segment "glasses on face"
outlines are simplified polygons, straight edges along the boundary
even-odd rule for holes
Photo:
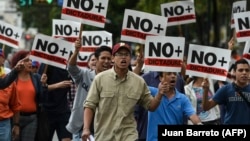
[[[128,53],[124,53],[118,52],[114,55],[120,57],[127,57],[131,55]]]

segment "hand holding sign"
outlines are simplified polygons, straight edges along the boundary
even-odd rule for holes
[[[144,62],[144,56],[142,54],[138,54],[136,60],[136,65],[143,66]]]
[[[76,38],[75,45],[75,52],[77,52],[77,54],[80,50],[82,45],[81,44],[81,39],[79,37],[77,40]]]
[[[232,50],[234,46],[234,36],[233,36],[228,43],[228,49]]]

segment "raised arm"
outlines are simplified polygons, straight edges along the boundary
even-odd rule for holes
[[[169,87],[167,84],[167,82],[160,82],[158,86],[158,90],[159,88],[158,93],[153,99],[152,99],[150,104],[149,111],[154,111],[159,105],[161,101],[163,95],[168,91]]]
[[[81,40],[78,38],[75,42],[75,50],[71,56],[69,60],[69,63],[67,64],[72,65],[76,65],[77,63],[77,57],[81,47]]]
[[[234,44],[234,36],[233,36],[228,43],[228,48],[229,50],[233,50]]]
[[[136,65],[134,69],[133,68],[133,72],[139,75],[141,75],[142,68],[144,63],[144,57],[142,55],[138,55],[136,59]]]
[[[27,57],[19,61],[18,62],[14,68],[13,68],[11,72],[7,74],[4,78],[0,78],[0,89],[3,89],[9,86],[12,82],[16,80],[18,73],[18,72],[24,68],[23,62],[25,59],[29,59]]]
[[[208,96],[209,86],[210,85],[209,82],[207,78],[205,78],[202,83],[202,86],[204,91],[203,93],[202,106],[205,111],[209,110],[215,106],[218,104],[212,99],[212,98],[208,100]]]

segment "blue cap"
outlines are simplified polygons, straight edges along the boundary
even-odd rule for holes
[[[32,61],[32,67],[39,67],[39,62],[37,61]]]

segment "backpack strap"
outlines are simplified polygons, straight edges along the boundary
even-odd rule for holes
[[[233,82],[234,83],[232,83],[234,87],[236,92],[238,92],[243,99],[247,104],[250,108],[250,103],[247,99],[243,94],[241,89],[237,84]]]

